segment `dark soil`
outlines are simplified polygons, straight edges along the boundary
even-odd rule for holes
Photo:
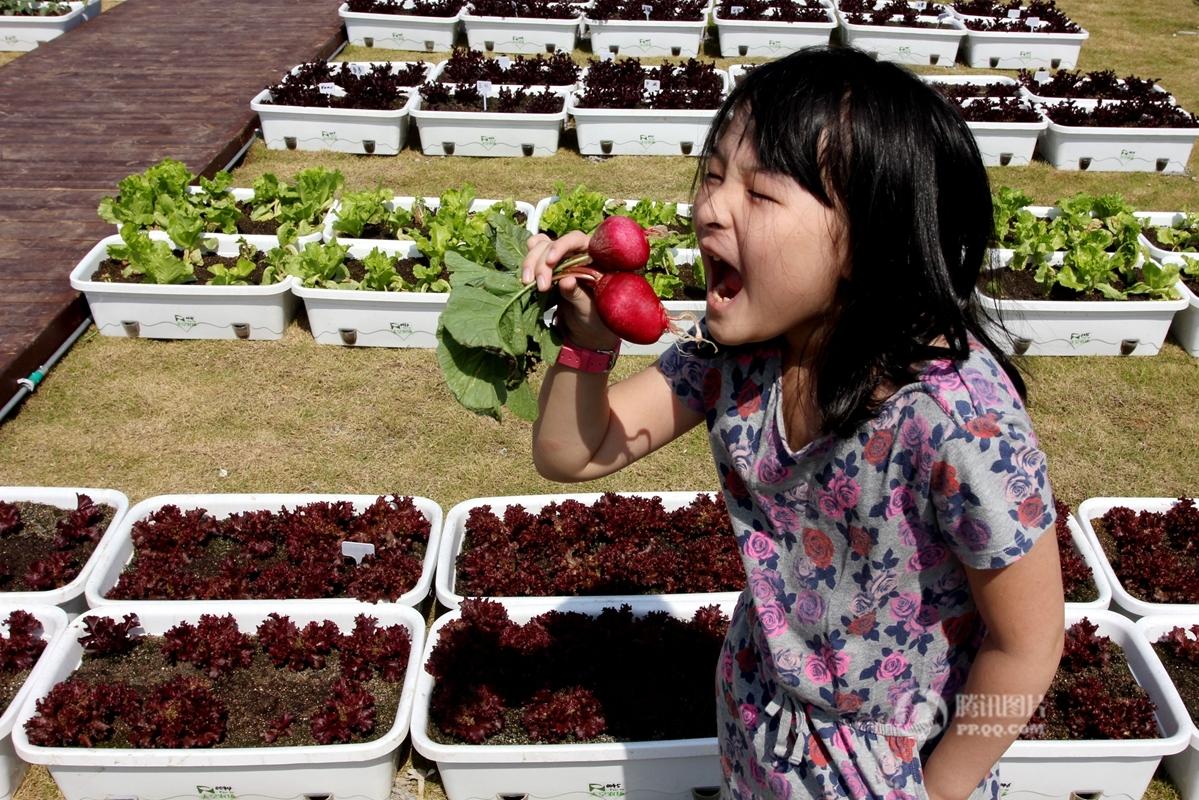
[[[389,225],[371,223],[363,227],[362,233],[358,236],[352,238],[367,239],[389,239],[394,240],[398,238],[401,232]],[[527,223],[527,214],[522,211],[515,211],[514,219],[518,225],[523,226]],[[426,237],[428,233],[428,225],[420,225],[410,229]]]
[[[2,715],[12,702],[19,690],[30,673],[32,669],[27,669],[16,672],[8,672],[0,671],[0,715]]]
[[[1045,740],[1070,740],[1074,738],[1066,725],[1067,715],[1078,713],[1078,709],[1058,708],[1057,700],[1081,678],[1098,674],[1113,698],[1131,697],[1145,692],[1132,675],[1122,649],[1110,640],[1107,645],[1110,656],[1107,666],[1100,668],[1091,667],[1075,673],[1059,669],[1046,693],[1043,707],[1047,712],[1042,733],[1038,738]],[[1099,714],[1103,713],[1104,707],[1102,703],[1097,703],[1089,711]],[[1033,723],[1038,722],[1034,716]]]
[[[1199,295],[1199,277],[1190,277],[1183,274],[1182,279],[1184,283],[1192,293]]]
[[[69,512],[51,505],[31,502],[16,502],[24,526],[19,532],[0,539],[0,591],[28,591],[23,577],[31,565],[54,552],[53,542],[55,538],[57,521]],[[80,569],[94,551],[96,543],[85,542],[75,546],[74,559]],[[112,507],[103,506],[105,512],[100,526],[106,530],[116,512]]]
[[[699,280],[695,273],[693,263],[677,263],[677,268],[684,285],[681,289],[676,291],[670,300],[705,300],[707,291],[705,282]]]
[[[278,220],[266,220],[256,221],[252,219],[250,215],[253,208],[252,204],[247,202],[238,203],[241,214],[236,223],[238,233],[248,235],[276,235],[279,225]]]
[[[261,650],[256,652],[251,665],[214,679],[186,662],[171,666],[161,654],[161,637],[145,636],[131,653],[123,656],[85,659],[73,676],[89,682],[122,682],[137,687],[149,687],[163,682],[178,674],[200,678],[211,683],[214,693],[229,709],[227,738],[216,748],[278,746],[308,746],[318,744],[311,734],[310,721],[340,676],[338,654],[331,652],[323,669],[298,671],[275,667]],[[392,727],[399,703],[403,680],[390,684],[376,676],[362,684],[375,697],[376,723],[372,734],[352,740],[358,742],[376,740]],[[263,742],[262,733],[286,711],[297,715],[287,734],[270,745]],[[107,748],[129,748],[127,724],[117,721],[113,739],[96,745]]]
[[[1166,646],[1154,643],[1153,649],[1161,660],[1172,682],[1177,689],[1194,723],[1199,724],[1199,667],[1187,660],[1174,655]]]
[[[1005,268],[994,270],[982,270],[976,283],[977,288],[985,294],[991,297],[1014,300],[1052,300],[1121,302],[1111,300],[1097,291],[1077,292],[1056,284],[1046,294],[1044,285],[1037,282],[1032,270],[1013,270]],[[1114,280],[1112,285],[1117,289],[1121,288],[1119,282]]]
[[[127,277],[122,274],[122,270],[127,266],[127,262],[109,258],[102,261],[90,280],[102,282],[121,283],[144,283],[140,276],[135,275]],[[223,265],[230,268],[236,265],[238,258],[209,254],[204,256],[202,264],[195,267],[195,284],[207,284],[214,276],[210,269],[214,265]],[[250,285],[260,285],[267,266],[264,254],[260,252],[255,257],[256,267],[254,271],[247,279]]]
[[[422,256],[417,258],[407,258],[399,259],[395,264],[396,272],[402,276],[406,283],[415,284],[419,282],[414,273],[414,266],[429,266],[429,261],[427,257]],[[347,257],[345,264],[352,280],[361,281],[366,275],[365,268],[360,260]],[[444,267],[439,277],[449,279],[449,272]]]

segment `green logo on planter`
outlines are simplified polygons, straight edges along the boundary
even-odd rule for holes
[[[912,48],[907,45],[902,45],[898,47],[898,54],[902,56],[912,56]]]
[[[230,786],[208,786],[196,785],[199,800],[236,800],[236,796]]]
[[[480,135],[480,141],[484,148],[490,149],[496,145],[496,137],[492,135]]]
[[[411,336],[413,332],[410,323],[398,323],[394,322],[390,324],[391,331],[402,339],[405,339]]]
[[[1121,160],[1132,160],[1136,158],[1136,153],[1134,150],[1126,149],[1122,149],[1120,154]]]
[[[624,798],[626,794],[621,783],[616,782],[612,783],[588,783],[588,795],[600,798]]]
[[[321,136],[322,140],[330,142],[336,141],[337,137],[336,131],[329,131],[321,130]]]
[[[1018,56],[1022,59],[1032,59],[1032,51],[1020,51]]]
[[[652,134],[641,134],[639,138],[641,145],[646,147],[654,145],[656,142],[656,137]]]
[[[1084,332],[1082,333],[1072,333],[1069,338],[1071,346],[1078,347],[1087,344],[1090,340],[1090,336],[1089,332]]]
[[[772,49],[779,49],[783,46],[781,40],[768,40],[768,47]]]
[[[514,35],[512,38],[512,43],[522,45],[525,43],[525,37],[522,35]]]
[[[18,42],[16,35],[6,35],[3,39],[4,43],[15,44]]]
[[[652,40],[648,38],[639,38],[639,43],[642,48],[647,48],[652,46]]]
[[[194,316],[184,316],[176,314],[175,317],[175,322],[183,331],[188,331],[195,327],[197,323]]]

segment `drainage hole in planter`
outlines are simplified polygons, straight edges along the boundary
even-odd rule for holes
[[[748,45],[740,45],[738,48],[738,52],[740,56],[746,56],[748,53]]]
[[[364,151],[368,154],[372,154],[375,152],[376,146],[375,140],[363,140],[363,147]]]
[[[528,157],[533,156],[534,152],[534,144],[521,144],[522,151],[522,155]]]
[[[232,323],[231,326],[237,338],[242,339],[248,339],[251,331],[249,323]]]
[[[494,50],[494,42],[484,40],[484,48],[486,51],[490,51]]]
[[[1087,170],[1092,162],[1092,157],[1081,157],[1078,162],[1080,170]]]
[[[546,43],[545,48],[548,53],[552,53],[556,52],[556,43]]]
[[[1125,356],[1133,354],[1139,344],[1139,339],[1122,339],[1120,347],[1120,353]]]
[[[303,796],[304,800],[332,800],[334,794],[330,793],[305,793]]]
[[[677,57],[681,55],[681,47],[671,47],[671,55]]]
[[[1000,59],[997,57],[991,57],[989,60],[989,64],[991,68],[998,68]]]
[[[526,793],[497,793],[496,798],[499,800],[528,800],[529,795]]]
[[[1001,153],[999,157],[999,161],[1000,165],[1004,166],[1008,166],[1011,162],[1013,157],[1013,153]]]
[[[426,52],[433,52],[435,44],[433,40],[425,40],[424,44]]]
[[[374,37],[364,37],[364,46],[370,48],[374,46]]]
[[[1165,158],[1157,158],[1155,165],[1156,171],[1161,172],[1165,170],[1169,164],[1169,160]]]
[[[939,54],[929,54],[929,61],[930,65],[936,65],[939,61]]]
[[[720,797],[720,787],[706,786],[704,787],[692,787],[691,792],[692,800],[714,800]]]
[[[1100,791],[1073,791],[1070,796],[1070,800],[1101,800],[1103,793]]]
[[[1056,58],[1051,60],[1051,68],[1056,69],[1061,66],[1061,58]]]
[[[284,141],[285,145],[288,150],[295,150],[297,145],[297,141],[295,136],[285,136]]]

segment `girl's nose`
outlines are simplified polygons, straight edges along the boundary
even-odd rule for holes
[[[706,230],[719,230],[729,227],[730,221],[727,191],[721,191],[725,187],[721,186],[706,187],[698,194],[693,214],[697,233]]]

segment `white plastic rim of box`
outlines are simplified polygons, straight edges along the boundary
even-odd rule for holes
[[[33,681],[12,733],[18,756],[31,763],[46,765],[66,800],[86,800],[99,797],[136,797],[148,800],[191,798],[198,800],[276,800],[281,798],[356,797],[366,800],[389,800],[396,769],[396,752],[407,733],[424,642],[425,620],[417,611],[406,606],[317,601],[282,606],[277,600],[235,604],[216,602],[181,604],[121,604],[92,610],[75,620],[47,651],[47,668]],[[396,716],[391,727],[374,740],[355,744],[268,747],[173,749],[42,747],[30,743],[23,727],[36,713],[36,702],[73,673],[81,661],[82,649],[77,640],[90,616],[122,617],[130,613],[137,614],[145,634],[160,635],[183,620],[195,624],[202,614],[233,614],[243,632],[250,632],[275,611],[287,616],[301,627],[309,621],[332,620],[344,631],[351,630],[359,613],[376,618],[381,626],[404,624],[411,636],[411,650]],[[202,790],[223,787],[216,795]]]
[[[1179,753],[1165,757],[1166,768],[1174,782],[1182,800],[1199,800],[1199,728],[1191,717],[1191,735],[1189,747]],[[1151,647],[1165,634],[1176,627],[1182,627],[1189,632],[1192,626],[1199,624],[1199,615],[1187,614],[1154,614],[1143,617],[1136,622],[1135,627]]]
[[[168,285],[94,281],[92,277],[103,261],[107,259],[109,246],[124,244],[120,236],[108,236],[95,245],[70,273],[71,287],[85,294],[95,323],[101,335],[132,338],[277,340],[281,338],[294,313],[295,299],[290,290],[294,279],[290,275],[278,283],[262,286],[222,286],[191,284]],[[236,257],[240,246],[237,235],[212,234],[207,237],[217,242],[217,254]],[[171,241],[164,232],[150,231],[148,235],[154,240]]]
[[[7,707],[0,710],[0,798],[8,800],[19,787],[28,765],[17,757],[11,735],[17,716],[31,689],[31,682],[40,674],[39,670],[46,669],[45,650]],[[42,626],[41,638],[49,644],[67,627],[68,616],[60,607],[48,605],[13,603],[4,598],[0,603],[0,623],[4,622],[13,611],[22,610],[32,614]],[[7,630],[0,624],[0,631],[7,635]]]
[[[1167,614],[1180,614],[1199,616],[1199,603],[1163,603],[1147,601],[1134,597],[1121,581],[1102,546],[1092,521],[1100,518],[1113,508],[1124,507],[1138,513],[1143,512],[1165,513],[1177,503],[1177,498],[1131,497],[1096,497],[1087,499],[1079,506],[1077,516],[1084,533],[1100,561],[1100,565],[1112,588],[1113,601],[1117,607],[1129,616],[1135,618],[1143,616]]]
[[[1161,738],[1147,739],[1068,741],[1017,740],[1007,750],[999,764],[1000,778],[1007,790],[1003,797],[1013,800],[1070,800],[1075,797],[1140,798],[1145,792],[1162,757],[1185,750],[1191,739],[1190,718],[1180,697],[1161,664],[1129,619],[1113,611],[1066,608],[1065,620],[1067,627],[1085,617],[1098,626],[1098,635],[1107,636],[1122,649],[1134,677],[1157,707],[1156,718],[1162,733]]]
[[[428,736],[429,704],[434,678],[422,667],[418,680],[412,718],[412,740],[415,750],[435,762],[449,800],[515,795],[544,800],[551,797],[569,800],[590,798],[593,786],[609,787],[623,800],[660,800],[664,797],[692,797],[692,790],[700,790],[702,797],[715,797],[721,778],[716,736],[681,740],[579,744],[530,745],[447,745],[432,741]],[[591,597],[510,609],[509,618],[521,624],[548,610],[573,611],[594,615],[614,604],[611,598]],[[693,600],[674,600],[659,596],[646,596],[628,602],[636,615],[659,610],[681,619],[690,619],[698,608],[712,603]],[[438,641],[439,630],[448,622],[461,616],[457,610],[437,618],[427,636],[425,662]],[[736,602],[718,604],[730,617]]]
[[[117,583],[121,574],[134,556],[132,526],[166,505],[173,505],[184,511],[203,509],[216,518],[223,519],[235,513],[260,510],[277,512],[282,508],[292,509],[314,502],[349,502],[359,514],[382,496],[404,497],[408,495],[294,494],[179,494],[154,496],[140,502],[130,509],[115,532],[100,548],[96,567],[86,583],[85,589],[89,606],[94,609],[118,605],[175,607],[218,602],[233,608],[265,602],[261,599],[208,601],[180,600],[157,600],[135,601],[109,599],[105,596]],[[429,538],[422,564],[422,574],[417,584],[394,601],[395,606],[416,606],[428,595],[436,565],[439,538],[442,525],[442,510],[434,500],[418,496],[411,496],[415,506],[430,524]],[[321,602],[337,605],[366,605],[353,598],[279,598],[268,601],[279,607]]]
[[[56,487],[0,486],[0,501],[11,502],[30,502],[48,504],[68,511],[77,508],[77,495],[86,494],[95,503],[109,506],[114,509],[114,515],[93,552],[73,580],[56,589],[44,591],[0,592],[0,603],[57,606],[69,615],[74,616],[85,610],[85,584],[99,565],[104,544],[115,536],[129,508],[129,500],[124,493],[111,489],[84,487]]]
[[[459,609],[464,597],[456,588],[456,562],[464,544],[466,520],[472,510],[488,504],[497,517],[502,518],[506,508],[511,505],[519,506],[536,515],[548,504],[571,500],[590,506],[603,497],[603,493],[574,493],[473,498],[459,503],[447,512],[441,537],[435,586],[437,599],[450,610]],[[667,512],[685,507],[702,495],[719,500],[719,493],[712,491],[667,491],[663,492],[619,492],[619,496],[647,498],[659,497]],[[734,602],[741,592],[740,588],[729,592],[660,594],[653,595],[671,601],[698,602],[702,605]],[[540,607],[577,599],[569,596],[497,596],[487,598],[500,602],[508,608]],[[604,595],[609,602],[617,604],[643,600],[647,595]]]

